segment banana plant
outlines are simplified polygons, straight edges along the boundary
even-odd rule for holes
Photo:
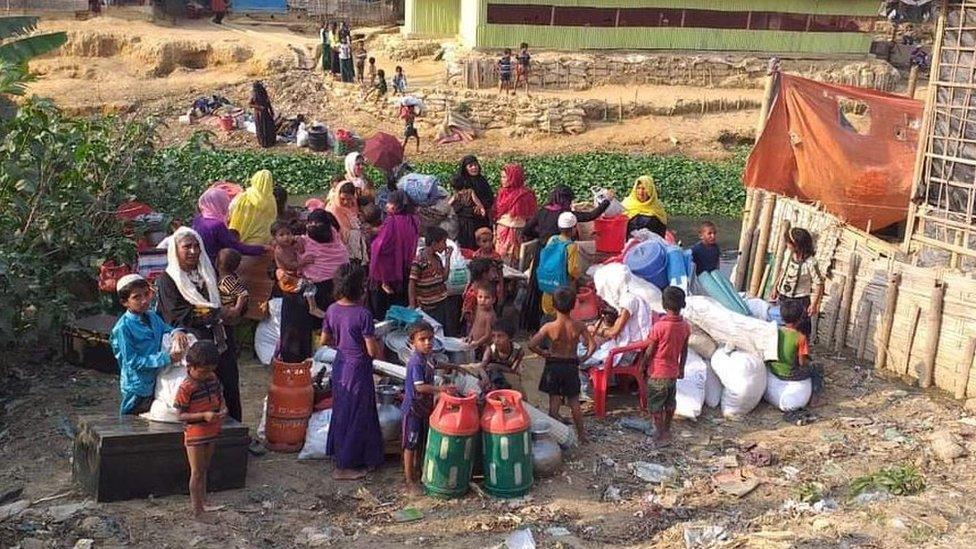
[[[26,84],[34,79],[27,67],[27,62],[31,59],[54,50],[66,43],[68,35],[64,32],[36,33],[38,17],[25,16],[11,16],[9,17],[0,17],[0,94],[21,96],[26,92]]]

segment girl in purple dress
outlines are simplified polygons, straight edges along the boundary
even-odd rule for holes
[[[380,356],[380,346],[374,335],[373,317],[370,311],[361,305],[364,283],[364,271],[359,265],[343,264],[337,271],[334,279],[336,302],[328,307],[322,324],[322,344],[334,347],[337,351],[331,375],[333,405],[327,443],[327,455],[332,456],[335,466],[332,475],[335,480],[352,480],[364,477],[367,471],[382,464],[384,459],[384,445],[377,411],[373,378],[372,358]]]

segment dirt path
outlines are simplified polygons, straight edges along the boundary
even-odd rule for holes
[[[685,530],[710,524],[721,529],[729,547],[965,547],[976,543],[969,503],[976,494],[971,456],[946,464],[934,458],[927,439],[935,432],[953,432],[970,452],[976,448],[976,419],[960,417],[960,407],[877,379],[848,360],[828,363],[825,406],[815,409],[821,420],[801,428],[784,422],[781,413],[764,404],[740,421],[725,421],[717,410],[707,409],[698,422],[677,421],[675,445],[662,451],[654,450],[645,435],[616,426],[621,417],[635,414],[633,396],[612,395],[607,419],[585,418],[592,444],[568,456],[561,475],[538,481],[528,498],[507,502],[470,495],[458,500],[407,499],[400,490],[400,469],[395,457],[364,481],[338,485],[330,480],[328,462],[299,462],[293,455],[273,454],[250,459],[246,489],[212,494],[212,502],[222,506],[215,525],[196,525],[186,519],[186,498],[180,496],[106,504],[92,504],[56,522],[51,513],[66,512],[61,506],[85,501],[70,485],[71,442],[64,430],[80,415],[116,413],[117,378],[58,364],[21,363],[3,370],[0,488],[24,487],[23,499],[35,500],[69,491],[67,496],[34,505],[16,517],[0,521],[0,546],[38,547],[51,542],[69,546],[80,538],[94,539],[97,545],[283,547],[305,545],[299,534],[306,527],[337,544],[364,547],[428,546],[432,547],[485,546],[499,543],[514,530],[528,527],[541,547],[682,547]],[[857,476],[902,464],[918,466],[927,488],[920,494],[861,504],[849,498],[851,483]],[[247,359],[241,369],[246,422],[253,430],[268,380],[266,368]],[[710,475],[737,470],[760,484],[741,500],[715,491]],[[628,464],[640,460],[676,468],[677,480],[660,485],[644,483],[628,471]],[[820,492],[834,511],[799,510],[785,501]],[[394,524],[388,513],[409,506],[423,510],[424,519],[416,523]],[[772,455],[772,465],[760,466],[749,453],[754,445]],[[537,361],[528,362],[529,372],[540,368]],[[532,391],[529,399],[541,404]]]

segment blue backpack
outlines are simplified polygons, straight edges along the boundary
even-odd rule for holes
[[[560,287],[568,285],[568,246],[574,242],[570,240],[564,240],[558,236],[553,236],[549,241],[541,253],[538,267],[536,271],[538,289],[543,293],[552,294]]]

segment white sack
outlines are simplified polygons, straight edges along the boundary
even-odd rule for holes
[[[268,301],[268,315],[264,319],[260,321],[256,329],[254,339],[254,346],[255,352],[261,362],[266,365],[270,365],[274,357],[275,352],[277,348],[280,336],[282,298],[275,298]]]
[[[696,325],[691,324],[691,332],[688,343],[689,349],[693,350],[706,361],[710,360],[711,356],[715,353],[717,346],[716,342],[703,330]]]
[[[769,321],[770,319],[769,313],[771,305],[768,301],[758,298],[743,297],[752,317],[764,321]]]
[[[724,388],[719,378],[710,364],[706,372],[705,397],[705,404],[710,407],[715,408],[719,406]]]
[[[746,415],[754,409],[762,399],[766,386],[766,367],[762,360],[751,354],[740,351],[727,352],[726,349],[718,349],[711,359],[711,365],[724,387],[721,402],[723,415],[727,417],[734,417]]]
[[[313,412],[309,419],[304,444],[298,456],[299,460],[325,459],[327,442],[332,409],[320,410],[322,411]]]
[[[775,360],[778,355],[778,328],[775,323],[763,321],[730,311],[713,298],[705,296],[689,296],[686,300],[686,307],[681,313],[687,320],[701,328],[718,343],[732,346],[767,360]]]
[[[186,364],[182,361],[179,363],[170,365],[162,369],[157,375],[154,391],[154,399],[148,412],[139,415],[151,421],[170,423],[180,423],[178,410],[173,406],[179,388],[186,376]],[[172,340],[171,333],[163,334],[161,350],[169,352],[172,346]],[[197,340],[193,334],[187,334],[188,345],[192,346]]]
[[[693,351],[689,349],[683,378],[676,380],[676,403],[675,414],[681,417],[697,420],[701,412],[704,403],[708,366],[702,358]]]
[[[767,371],[767,381],[764,398],[767,402],[785,413],[805,407],[808,403],[812,395],[812,383],[811,379],[795,381],[784,381]]]

